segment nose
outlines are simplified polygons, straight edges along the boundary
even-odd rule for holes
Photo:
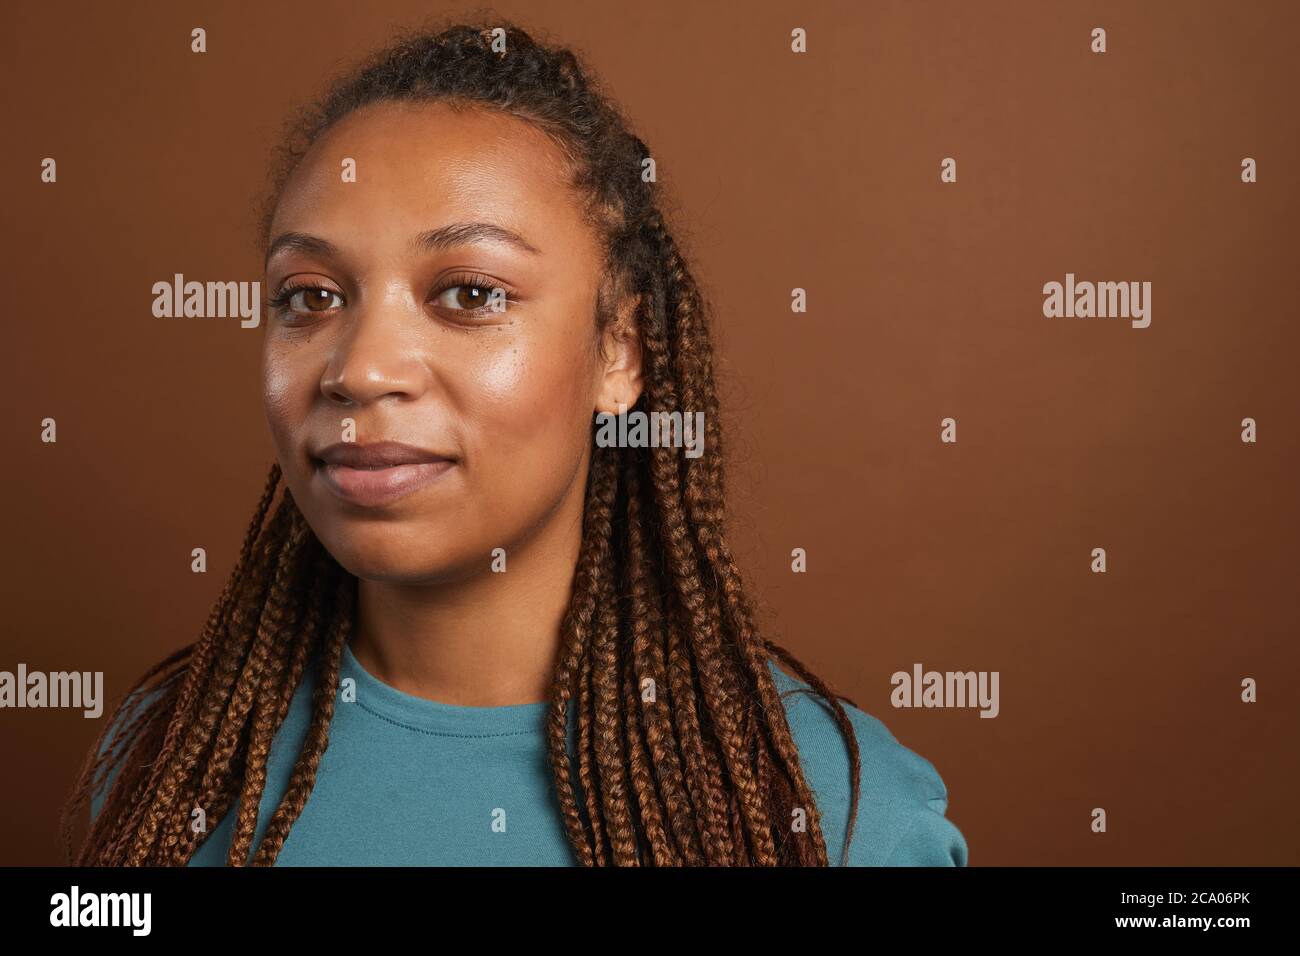
[[[320,390],[327,399],[342,406],[358,406],[388,398],[411,399],[421,394],[427,386],[428,369],[423,361],[407,316],[399,304],[394,302],[361,309],[354,309],[348,333],[342,336],[321,377]]]

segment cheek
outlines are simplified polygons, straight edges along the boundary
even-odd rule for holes
[[[289,349],[269,339],[264,346],[262,360],[262,381],[264,410],[274,441],[283,461],[287,466],[294,437],[305,422],[310,409],[314,388],[313,382],[318,381],[318,375],[313,376],[312,362],[299,350]]]
[[[594,403],[592,388],[594,362],[581,335],[519,343],[484,361],[474,372],[470,388],[474,397],[469,404],[481,460],[506,477],[526,475],[539,481],[546,472],[566,479],[586,446]]]

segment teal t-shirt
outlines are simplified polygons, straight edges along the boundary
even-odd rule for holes
[[[345,646],[339,677],[355,680],[355,701],[338,700],[313,790],[278,854],[277,865],[550,866],[577,864],[559,815],[547,753],[544,703],[489,707],[449,705],[403,693],[369,674]],[[900,744],[879,720],[846,704],[861,750],[861,791],[848,864],[966,866],[968,851],[963,835],[946,816],[947,788],[931,763]],[[809,785],[814,791],[832,866],[840,864],[851,793],[848,748],[825,702],[810,692],[785,693],[808,686],[771,665]],[[309,668],[273,741],[254,845],[258,845],[284,793],[310,722],[315,672]],[[195,852],[190,866],[225,866],[236,812],[233,806]],[[91,813],[98,814],[104,794],[95,794]]]

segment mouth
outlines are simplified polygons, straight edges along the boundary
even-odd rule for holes
[[[378,507],[396,502],[435,482],[449,472],[457,461],[449,456],[395,442],[380,442],[372,444],[339,443],[323,449],[311,456],[312,463],[328,489],[341,500],[360,507]]]

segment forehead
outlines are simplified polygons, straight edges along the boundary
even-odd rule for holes
[[[579,195],[570,185],[570,172],[563,152],[547,135],[527,121],[488,108],[454,109],[444,103],[405,103],[383,102],[363,107],[332,126],[315,142],[285,185],[275,212],[271,233],[308,227],[364,229],[373,236],[388,234],[404,241],[410,236],[449,221],[488,220],[525,234],[572,243],[584,229]],[[355,182],[343,181],[345,161],[355,162]]]

